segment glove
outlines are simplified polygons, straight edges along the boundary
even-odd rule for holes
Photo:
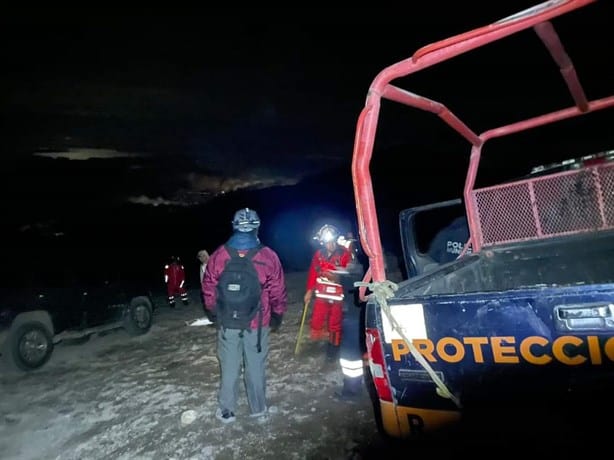
[[[282,323],[283,315],[275,313],[271,313],[271,317],[269,325],[270,327],[271,332],[277,332]]]
[[[349,293],[354,292],[355,288],[354,283],[357,281],[361,281],[362,277],[363,269],[361,264],[356,263],[352,262],[346,266],[347,274],[340,277],[340,283],[343,287],[344,292]]]

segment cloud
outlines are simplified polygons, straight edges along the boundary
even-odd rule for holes
[[[160,206],[190,206],[192,203],[174,200],[170,200],[160,197],[151,198],[144,195],[128,197],[127,201],[134,204],[146,205],[150,205],[155,207]]]
[[[35,152],[33,156],[45,157],[55,159],[62,158],[72,160],[108,159],[117,158],[134,158],[147,156],[145,154],[128,152],[121,152],[113,149],[91,148],[68,148],[67,150],[54,152]]]
[[[201,192],[217,194],[231,192],[249,188],[254,189],[266,188],[275,186],[290,185],[296,185],[301,179],[294,177],[289,177],[281,175],[253,175],[241,177],[227,177],[193,173],[189,173],[187,179],[190,190],[194,192]]]
[[[128,202],[135,204],[154,206],[180,206],[184,207],[201,205],[210,201],[216,197],[225,194],[247,189],[254,190],[267,188],[277,186],[283,186],[296,185],[300,179],[285,177],[226,177],[211,175],[194,173],[190,173],[186,175],[187,188],[180,188],[173,192],[169,198],[158,196],[153,198],[146,195],[131,196],[127,198]]]
[[[22,233],[29,232],[37,233],[41,235],[60,237],[65,235],[64,231],[60,230],[58,227],[58,222],[55,220],[49,220],[45,221],[40,221],[31,223],[27,223],[22,225],[17,230]]]

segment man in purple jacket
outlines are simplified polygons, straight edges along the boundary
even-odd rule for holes
[[[283,315],[287,310],[287,294],[283,269],[278,256],[272,249],[261,244],[258,235],[260,220],[256,211],[245,207],[235,213],[232,223],[234,232],[228,241],[216,249],[210,256],[202,282],[202,289],[206,312],[217,325],[217,351],[221,376],[216,417],[225,424],[235,421],[238,382],[243,365],[245,386],[251,417],[265,416],[268,412],[266,398],[266,361],[269,349],[269,333],[277,330],[281,324]],[[223,326],[217,319],[217,286],[225,266],[231,257],[227,245],[231,250],[236,249],[241,257],[246,255],[250,249],[260,246],[258,252],[252,257],[261,287],[261,310],[251,321],[247,329],[234,329]]]

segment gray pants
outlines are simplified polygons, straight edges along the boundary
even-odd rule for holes
[[[239,388],[239,379],[242,367],[248,403],[252,415],[266,410],[266,362],[269,350],[269,327],[263,326],[261,332],[261,352],[257,351],[258,330],[244,330],[219,328],[217,335],[217,353],[220,365],[221,376],[218,397],[219,408],[235,412]]]

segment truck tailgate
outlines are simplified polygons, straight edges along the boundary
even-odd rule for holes
[[[390,313],[404,331],[394,330],[385,314],[381,314],[384,353],[391,387],[399,405],[435,409],[450,409],[453,404],[450,399],[443,398],[436,393],[436,386],[426,369],[413,357],[403,337],[412,343],[451,392],[459,397],[464,405],[501,403],[510,404],[543,402],[549,399],[593,393],[596,387],[605,387],[603,377],[614,377],[614,284],[560,287],[542,287],[512,291],[414,297],[389,299]]]

